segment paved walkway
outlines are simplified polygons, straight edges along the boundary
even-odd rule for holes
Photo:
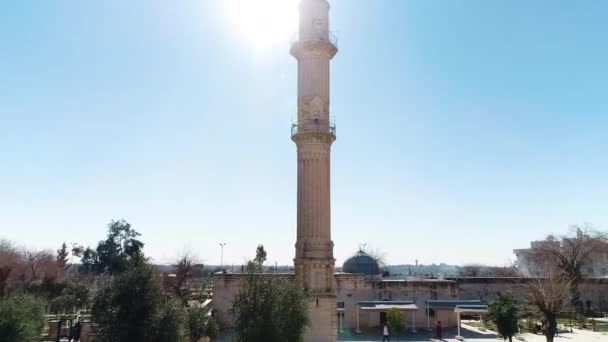
[[[555,338],[554,342],[608,342],[608,334],[574,329],[574,333],[564,333]],[[495,333],[487,331],[481,331],[473,327],[463,325],[461,331],[465,341],[484,342],[492,342],[503,341]],[[356,334],[353,332],[346,331],[339,335],[339,341],[366,342],[371,342],[382,341],[382,337],[379,330],[365,332],[361,334]],[[426,330],[421,330],[416,334],[409,332],[398,337],[392,337],[390,341],[414,341],[419,342],[436,341],[433,337],[432,333]],[[456,337],[458,331],[454,328],[444,329],[443,342],[457,342]],[[528,342],[546,342],[545,335],[537,335],[526,333],[520,335]],[[518,342],[518,339],[513,339],[514,342]]]
[[[564,333],[554,339],[555,342],[608,342],[608,334],[574,329],[574,333]],[[345,329],[339,336],[339,341],[358,342],[377,342],[382,341],[381,331],[377,329],[365,331],[361,334],[357,334],[351,329]],[[462,335],[466,341],[481,342],[492,342],[503,341],[492,332],[486,331],[481,331],[471,326],[463,325],[461,331]],[[407,332],[400,336],[396,337],[390,337],[392,342],[398,341],[405,342],[421,342],[436,341],[430,331],[426,330],[421,330],[417,333]],[[444,329],[443,342],[458,342],[455,337],[458,331],[455,328]],[[546,342],[545,335],[535,335],[527,333],[520,335],[528,342]],[[225,342],[233,341],[231,337],[225,335],[219,337],[218,341]],[[519,342],[519,339],[513,339],[514,342]]]

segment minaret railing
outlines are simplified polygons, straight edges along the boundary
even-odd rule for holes
[[[292,136],[297,134],[306,133],[324,133],[336,136],[336,128],[335,121],[332,119],[328,120],[324,119],[312,118],[310,119],[303,119],[293,123],[292,122],[291,133]]]

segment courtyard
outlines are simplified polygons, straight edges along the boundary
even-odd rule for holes
[[[553,340],[556,342],[589,342],[596,341],[601,342],[605,341],[608,342],[608,333],[602,332],[593,332],[585,330],[574,329],[572,333],[562,333]],[[346,326],[338,336],[338,341],[353,342],[373,342],[382,341],[382,338],[380,329],[368,329],[359,334],[354,332],[354,329],[346,329]],[[465,341],[486,342],[492,342],[501,341],[503,340],[491,331],[482,331],[469,325],[463,324],[461,329],[461,333]],[[398,336],[391,336],[391,342],[400,341],[404,342],[423,341],[435,341],[433,333],[425,329],[420,329],[416,334],[409,331]],[[443,342],[457,342],[457,328],[448,328],[444,329],[443,338]],[[519,336],[529,342],[546,342],[545,336],[540,334],[536,335],[529,333],[525,333]],[[218,342],[228,342],[232,341],[231,336],[224,334],[218,338]],[[521,341],[515,337],[512,341]]]
[[[594,332],[584,330],[574,329],[573,333],[563,333],[555,337],[555,341],[572,342],[608,341],[608,333]],[[463,324],[461,329],[461,333],[465,341],[486,342],[494,342],[502,339],[492,332],[488,331],[481,331],[474,327]],[[382,337],[379,329],[367,330],[360,334],[356,334],[353,330],[347,331],[346,329],[339,336],[339,341],[354,341],[363,342],[382,341]],[[421,329],[417,333],[407,332],[397,337],[392,336],[390,341],[435,341],[433,333],[425,329]],[[444,329],[443,341],[454,342],[459,341],[454,337],[458,334],[456,328]],[[542,342],[546,341],[545,335],[536,335],[528,333],[521,334],[525,341],[532,342]],[[515,337],[512,341],[519,341]]]

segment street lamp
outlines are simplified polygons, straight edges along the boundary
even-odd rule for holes
[[[228,244],[224,242],[218,244],[221,246],[221,263],[220,267],[223,271],[223,254],[224,246]]]

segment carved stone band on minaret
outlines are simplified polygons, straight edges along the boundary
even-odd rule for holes
[[[300,41],[302,40],[295,42],[291,45],[290,54],[298,59],[308,54],[319,54],[323,53],[328,55],[330,60],[336,55],[338,51],[337,47],[333,43],[328,40],[308,40]]]

